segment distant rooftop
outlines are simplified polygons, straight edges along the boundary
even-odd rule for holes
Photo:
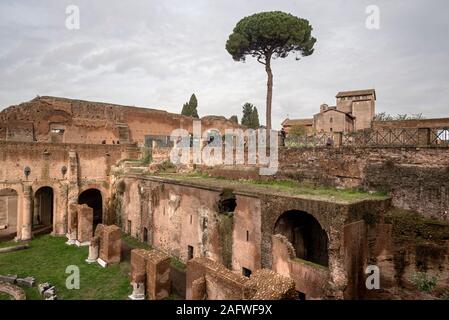
[[[336,98],[347,97],[359,96],[370,95],[374,95],[374,99],[376,99],[376,94],[375,89],[363,89],[365,90],[346,91],[339,92],[336,96]]]
[[[302,126],[313,125],[313,120],[312,118],[302,119],[288,119],[288,118],[284,120],[281,125],[286,126],[295,126],[297,125]]]

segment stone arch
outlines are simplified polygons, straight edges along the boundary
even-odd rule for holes
[[[273,234],[281,234],[290,242],[294,249],[296,257],[305,260],[328,267],[329,263],[329,255],[328,250],[329,242],[329,238],[326,231],[321,226],[318,220],[312,215],[306,212],[298,210],[289,210],[282,213],[278,218],[274,226]]]
[[[51,186],[45,185],[40,187],[34,192],[33,203],[33,216],[32,223],[35,229],[38,228],[43,228],[53,230],[55,215],[55,195],[54,188]]]
[[[7,240],[14,238],[17,234],[17,230],[19,225],[19,219],[20,205],[19,192],[14,188],[9,187],[5,187],[0,189],[0,239]]]
[[[78,204],[86,204],[93,209],[93,223],[94,231],[98,224],[103,223],[104,213],[104,198],[103,194],[99,189],[95,188],[87,188],[79,193],[78,200]]]

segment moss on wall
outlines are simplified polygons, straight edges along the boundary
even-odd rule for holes
[[[118,226],[122,229],[123,224],[122,221],[121,215],[122,211],[122,207],[123,197],[120,193],[113,193],[113,194],[110,200],[109,208],[110,218],[114,224]]]
[[[152,161],[153,160],[152,155],[152,149],[150,148],[143,148],[142,153],[141,151],[142,156],[140,160],[140,164],[143,165],[149,165]]]
[[[395,275],[399,285],[401,285],[402,277],[409,262],[408,255],[414,256],[413,262],[417,270],[423,272],[427,272],[429,268],[434,268],[445,264],[444,260],[448,250],[449,234],[449,222],[426,218],[415,212],[398,209],[395,208],[387,212],[385,216],[385,222],[392,224],[392,233],[394,244],[396,248],[394,256]]]
[[[431,242],[442,245],[449,239],[449,222],[426,218],[415,212],[395,208],[387,212],[385,216],[385,222],[393,224],[393,235],[396,239],[419,244],[430,241]]]
[[[221,252],[223,265],[230,269],[232,266],[232,256],[233,236],[232,238],[233,230],[233,213],[221,213],[217,215],[218,221],[218,228],[220,240],[221,248]]]

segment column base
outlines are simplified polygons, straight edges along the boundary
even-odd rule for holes
[[[84,261],[87,262],[89,264],[91,264],[97,262],[97,259],[90,259],[88,258]]]
[[[106,268],[108,265],[108,263],[102,259],[100,258],[99,258],[95,261],[99,262],[97,263],[104,268]]]
[[[77,240],[76,239],[75,244],[76,246],[80,247],[84,246],[88,246],[90,245],[90,241],[81,242]]]
[[[132,294],[127,297],[131,300],[145,300],[145,295],[143,294],[135,294],[137,295]]]
[[[131,300],[144,300],[145,298],[145,285],[144,283],[140,283],[132,282],[131,284],[133,288],[133,290],[132,294],[127,297]]]

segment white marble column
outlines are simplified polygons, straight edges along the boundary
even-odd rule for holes
[[[25,186],[23,195],[22,199],[23,199],[22,203],[23,207],[22,212],[23,216],[22,229],[22,235],[21,240],[30,240],[32,237],[32,225],[33,215],[31,205],[31,194],[32,194],[30,186]]]

